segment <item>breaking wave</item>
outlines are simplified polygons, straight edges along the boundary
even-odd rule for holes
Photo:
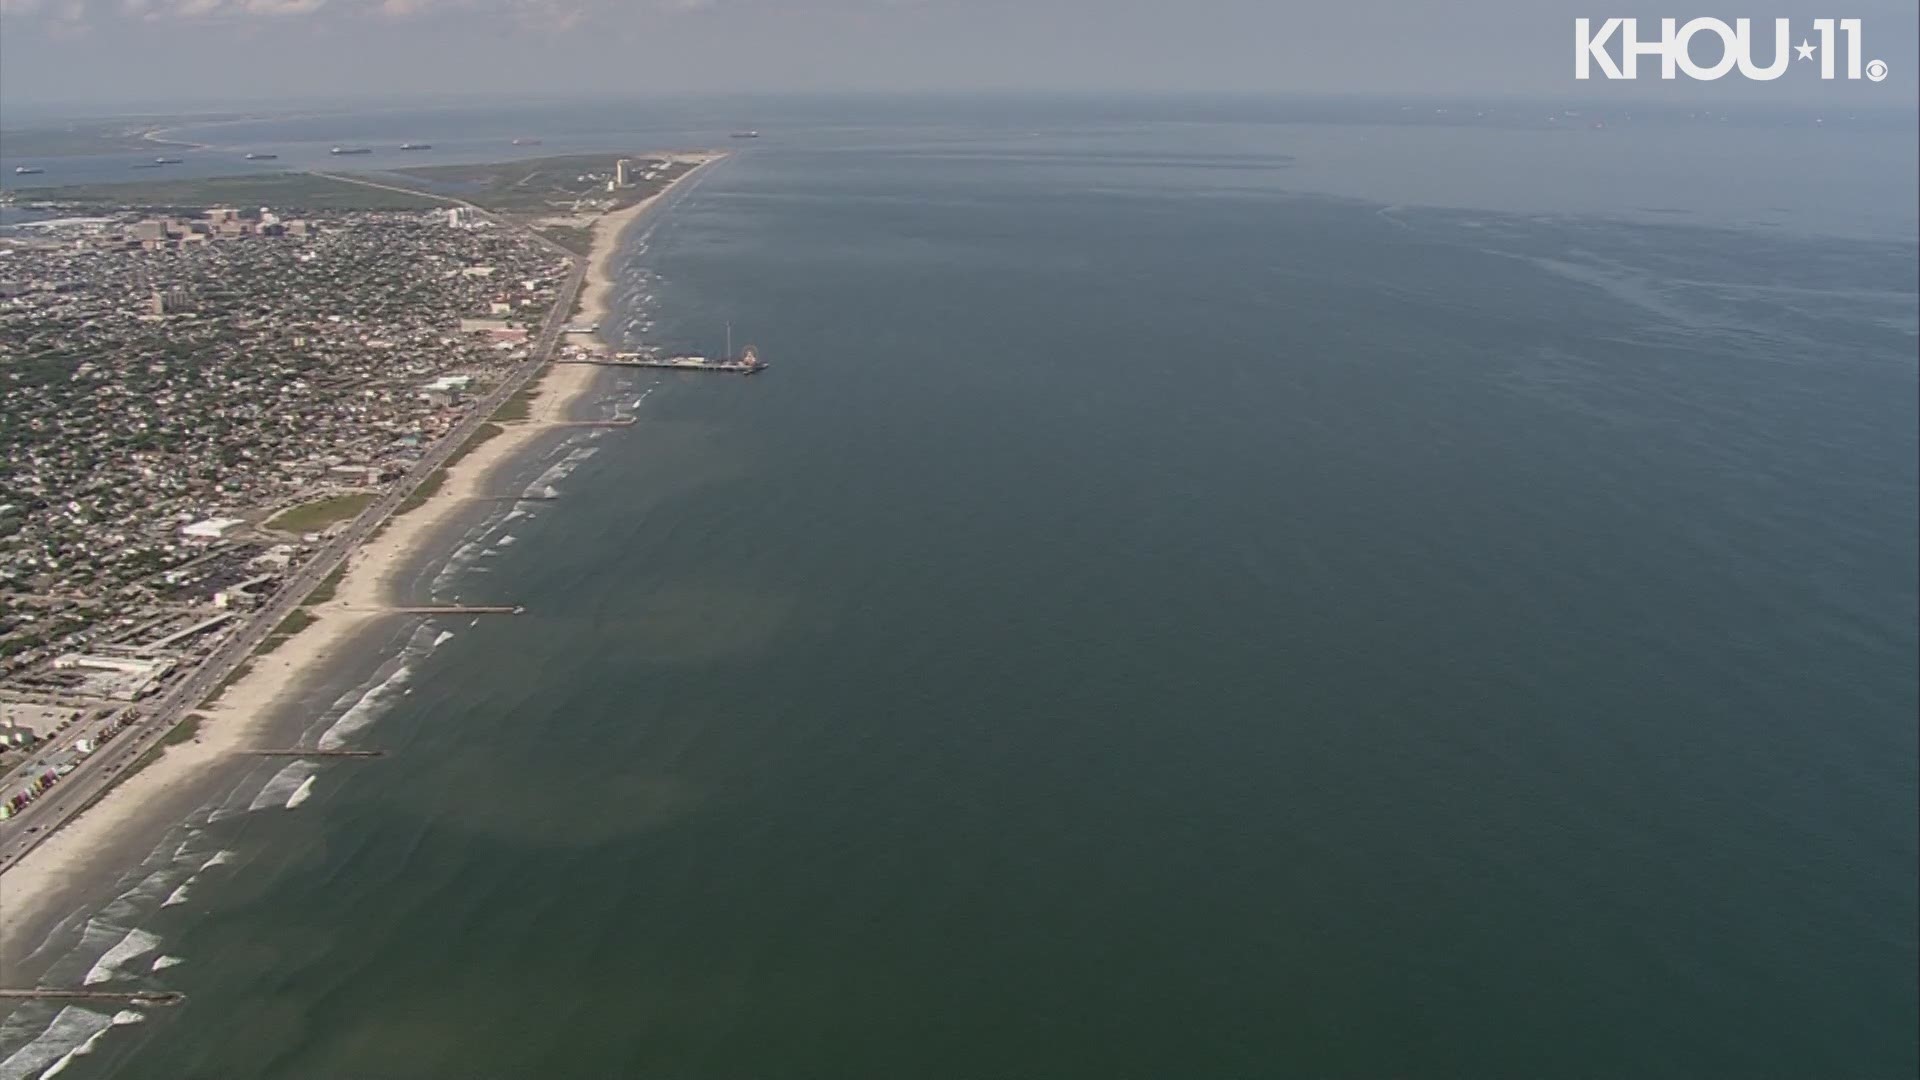
[[[304,803],[311,797],[317,777],[310,776],[301,785],[288,799],[284,808],[290,810],[295,809]]]
[[[46,1078],[56,1075],[75,1057],[90,1053],[97,1039],[113,1026],[113,1017],[74,1006],[69,1006],[60,1010],[42,1033],[0,1062],[0,1080],[26,1080],[30,1077]]]
[[[119,975],[129,961],[157,950],[161,942],[158,936],[150,932],[136,928],[130,931],[101,957],[87,973],[83,980],[83,985],[92,986],[109,981]]]
[[[286,766],[273,776],[249,804],[248,811],[256,811],[272,807],[284,806],[289,799],[316,771],[316,767],[307,761],[295,761]]]
[[[360,696],[319,738],[318,745],[321,750],[338,749],[351,737],[375,721],[392,704],[392,699],[398,697],[412,678],[413,670],[411,666],[403,663],[384,679]]]

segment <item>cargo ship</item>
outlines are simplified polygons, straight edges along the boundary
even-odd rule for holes
[[[409,151],[428,150],[432,149],[432,144],[407,142],[402,144],[399,149],[405,151]]]
[[[751,139],[760,137],[758,130],[745,130],[743,131],[737,131],[732,133],[731,137],[737,139]]]
[[[247,153],[244,160],[276,160],[279,155],[272,153]]]
[[[520,146],[536,146],[541,145],[541,140],[536,138],[516,138],[511,141],[511,145]]]
[[[16,166],[13,171],[17,175],[32,175],[44,173],[44,169],[38,167],[22,166]]]
[[[171,165],[183,163],[182,159],[162,157],[156,157],[152,163],[156,165]]]
[[[371,148],[351,148],[336,146],[330,149],[329,153],[333,155],[363,155],[372,153]]]

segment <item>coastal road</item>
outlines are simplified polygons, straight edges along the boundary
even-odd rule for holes
[[[507,400],[526,386],[547,364],[571,315],[588,268],[585,259],[535,232],[481,210],[480,214],[502,226],[521,230],[569,261],[570,270],[525,361],[497,385],[400,480],[288,578],[257,613],[186,676],[154,701],[140,706],[143,717],[85,760],[51,789],[0,826],[0,889],[4,888],[4,872],[108,790],[126,766],[157,744],[231,677],[283,622],[367,540],[466,444]]]

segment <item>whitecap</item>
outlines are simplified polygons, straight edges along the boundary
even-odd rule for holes
[[[74,1059],[91,1054],[99,1042],[113,1026],[110,1019],[108,1025],[100,1029],[57,1061],[40,1076],[39,1080],[50,1080],[65,1071]]]
[[[172,876],[178,871],[171,867],[164,867],[149,874],[132,888],[117,895],[110,906],[118,905],[124,910],[141,906],[142,902],[151,900],[165,893],[172,884]]]
[[[44,1080],[64,1068],[67,1061],[85,1046],[90,1051],[92,1042],[112,1026],[112,1020],[105,1015],[69,1005],[56,1014],[46,1030],[0,1063],[0,1080],[24,1080],[34,1075]]]
[[[99,959],[83,978],[83,986],[93,986],[108,981],[117,976],[129,961],[156,950],[161,942],[158,936],[150,932],[136,928],[131,930]]]
[[[542,473],[529,487],[538,488],[551,486],[571,475],[578,465],[599,452],[599,447],[587,446],[573,449]]]
[[[270,779],[248,806],[248,811],[256,811],[275,806],[282,806],[293,792],[307,779],[313,775],[315,767],[306,761],[296,761],[283,768]]]
[[[318,741],[319,748],[325,750],[338,749],[349,738],[375,721],[407,685],[413,674],[410,665],[402,664],[378,684],[369,689],[322,734]]]
[[[288,799],[285,805],[285,809],[292,810],[303,804],[311,797],[317,777],[309,777]]]

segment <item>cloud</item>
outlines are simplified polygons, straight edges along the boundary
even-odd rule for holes
[[[312,13],[325,5],[328,0],[246,0],[245,9],[249,13],[273,16],[303,15]]]
[[[220,17],[241,17],[256,16],[272,18],[310,15],[325,7],[330,0],[119,0],[102,5],[109,17],[149,20],[160,18],[202,19]],[[88,0],[0,0],[0,14],[16,17],[34,16],[43,21],[72,23],[84,20]]]
[[[12,17],[17,20],[31,16],[46,24],[53,36],[61,38],[79,37],[87,33],[90,26],[88,15],[88,0],[0,0],[0,16]]]
[[[167,20],[238,23],[250,20],[283,20],[313,17],[415,20],[454,15],[475,19],[496,19],[559,33],[596,20],[627,22],[636,11],[665,16],[761,6],[788,8],[790,0],[0,0],[0,12],[11,19],[30,20],[54,27],[84,26],[92,3],[104,19],[155,22]],[[901,7],[922,5],[928,0],[833,0],[829,6]]]

